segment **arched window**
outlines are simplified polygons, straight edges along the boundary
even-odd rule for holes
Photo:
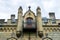
[[[33,20],[33,18],[29,17],[26,19],[26,27],[31,28],[32,28]]]
[[[27,20],[27,24],[30,25],[32,24],[32,20],[34,20],[30,17],[29,17],[25,20]]]

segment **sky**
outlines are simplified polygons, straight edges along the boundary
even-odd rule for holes
[[[18,9],[21,5],[23,9],[23,14],[28,10],[28,6],[31,6],[31,10],[36,14],[36,9],[38,6],[42,9],[41,10],[42,17],[46,17],[49,18],[49,12],[55,12],[55,15],[57,19],[60,19],[60,0],[0,0],[0,19],[6,19],[6,20],[11,18],[10,14],[11,16],[11,14],[15,14],[16,18],[17,18],[18,13]]]

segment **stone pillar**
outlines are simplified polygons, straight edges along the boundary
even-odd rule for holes
[[[18,17],[17,28],[17,32],[16,33],[18,38],[21,36],[22,32],[22,13],[23,15],[22,11],[22,7],[20,5],[20,8],[18,10]]]
[[[38,6],[37,8],[37,29],[39,37],[42,37],[43,35],[43,31],[42,22],[41,11],[41,10]]]

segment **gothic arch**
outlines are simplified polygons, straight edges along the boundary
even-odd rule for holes
[[[17,38],[13,37],[9,38],[6,40],[17,40]]]
[[[47,40],[53,40],[49,37],[46,37],[41,40],[49,39]]]
[[[24,14],[23,19],[24,17],[24,23],[28,17],[33,18],[31,19],[35,20],[35,16],[36,17],[34,12],[30,10],[29,10]]]

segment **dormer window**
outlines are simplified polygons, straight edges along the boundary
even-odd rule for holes
[[[52,19],[52,24],[56,24],[56,20],[54,19]]]
[[[16,22],[15,17],[15,15],[13,13],[11,16],[11,22],[14,23]]]
[[[44,24],[47,24],[48,23],[48,19],[45,17],[42,19]]]
[[[0,25],[4,23],[5,19],[0,19]]]
[[[11,22],[14,23],[17,21],[14,19],[12,19]]]

